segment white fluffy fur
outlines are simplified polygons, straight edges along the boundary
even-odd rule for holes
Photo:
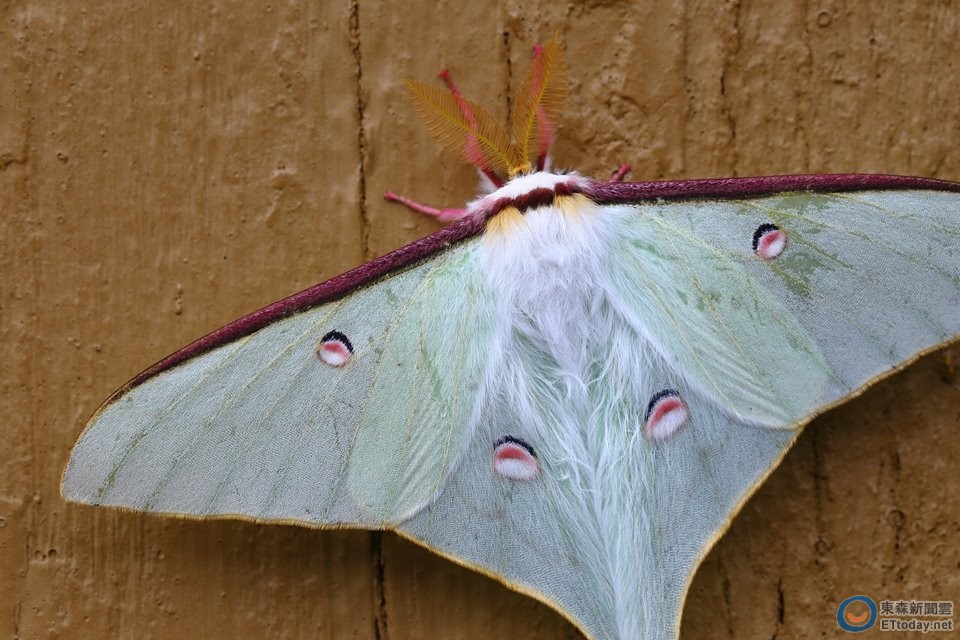
[[[486,384],[489,400],[502,402],[519,413],[517,420],[540,456],[547,499],[563,513],[564,521],[578,523],[578,531],[571,531],[571,541],[586,568],[595,572],[592,582],[600,601],[614,604],[618,638],[643,638],[663,628],[662,616],[669,616],[670,607],[656,601],[657,588],[651,588],[651,570],[657,560],[651,547],[650,506],[663,498],[649,480],[654,464],[653,445],[642,436],[643,412],[650,395],[649,371],[666,367],[640,327],[631,325],[615,292],[619,285],[611,276],[608,255],[621,225],[615,209],[596,207],[581,198],[575,211],[549,206],[527,212],[522,223],[506,232],[487,234],[481,252],[481,268],[499,306],[493,364]],[[537,175],[522,178],[524,189],[556,183],[562,177]],[[510,183],[511,194],[520,187]]]

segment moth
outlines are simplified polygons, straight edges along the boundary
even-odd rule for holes
[[[391,198],[452,223],[417,242],[246,316],[192,343],[144,371],[112,395],[91,418],[72,452],[60,489],[68,501],[196,518],[231,517],[316,527],[350,527],[391,530],[553,606],[590,638],[675,638],[690,579],[704,556],[757,486],[772,472],[809,421],[922,355],[958,339],[960,318],[960,183],[886,175],[809,175],[652,182],[605,181],[549,170],[549,154],[566,91],[564,54],[556,39],[538,49],[515,102],[511,133],[449,83],[449,90],[410,83],[410,92],[432,135],[477,168],[490,191],[460,209],[432,209],[389,193]]]

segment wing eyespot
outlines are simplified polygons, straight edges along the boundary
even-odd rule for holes
[[[786,233],[773,223],[763,223],[754,231],[752,242],[752,247],[755,254],[759,257],[765,260],[773,260],[780,256],[786,248],[787,238]]]
[[[689,420],[689,410],[676,389],[669,388],[660,391],[653,395],[649,402],[644,416],[645,432],[648,438],[655,441],[663,440],[674,433]]]
[[[535,479],[539,476],[540,468],[536,454],[532,446],[523,440],[513,436],[505,436],[494,442],[493,463],[493,468],[496,474],[505,479],[516,481],[530,481]]]
[[[338,331],[334,330],[329,332],[322,337],[316,352],[319,358],[325,363],[334,367],[342,367],[349,363],[353,354],[353,347],[347,336]]]

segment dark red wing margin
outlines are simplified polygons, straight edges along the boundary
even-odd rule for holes
[[[217,347],[252,333],[281,318],[342,297],[391,273],[417,263],[481,232],[487,219],[477,216],[469,216],[430,235],[347,272],[267,306],[227,325],[193,342],[140,373],[117,392],[115,397],[159,373]],[[756,197],[790,191],[846,191],[888,189],[927,189],[960,192],[960,183],[924,178],[868,174],[838,174],[834,175],[800,175],[646,182],[590,182],[578,190],[598,204],[625,204],[656,200],[677,200],[711,198],[737,198]]]
[[[645,182],[595,182],[582,189],[583,194],[599,204],[624,204],[661,199],[668,200],[710,198],[740,198],[764,196],[779,192],[800,191],[838,192],[845,191],[899,189],[923,189],[960,192],[960,183],[935,179],[879,174],[821,174],[817,175],[796,175]]]
[[[471,215],[416,241],[344,273],[271,304],[224,326],[178,350],[139,374],[118,391],[116,395],[136,386],[159,373],[172,368],[209,350],[250,334],[279,319],[324,303],[338,299],[391,273],[417,263],[479,233],[486,222]]]

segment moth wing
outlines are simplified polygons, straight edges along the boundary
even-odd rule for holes
[[[399,531],[444,556],[487,575],[554,608],[591,638],[610,640],[629,637],[676,638],[686,590],[699,563],[745,501],[781,459],[800,432],[745,424],[729,418],[712,400],[681,384],[678,390],[687,401],[692,418],[676,435],[654,446],[636,431],[622,437],[614,454],[622,463],[610,466],[593,491],[585,492],[574,478],[579,471],[560,442],[538,439],[542,431],[528,413],[521,418],[510,406],[487,404],[473,439],[438,499],[401,526]],[[497,476],[491,466],[492,443],[507,432],[534,444],[543,470],[535,481],[516,482]],[[663,360],[651,364],[650,388],[677,380],[677,373]],[[639,426],[643,409],[633,408],[631,418]],[[546,410],[539,416],[544,422],[557,419]]]
[[[641,399],[671,387],[683,401],[690,416],[680,430],[664,440],[643,438],[644,401],[617,404],[623,415],[600,415],[596,424],[552,411],[555,402],[531,388],[525,410],[497,401],[497,391],[487,393],[476,435],[438,500],[401,526],[402,533],[554,607],[592,638],[677,637],[686,590],[701,560],[751,494],[777,465],[800,433],[796,427],[923,352],[955,339],[960,328],[959,196],[929,191],[843,194],[781,194],[758,199],[604,207],[603,215],[622,216],[609,257],[610,279],[623,323],[608,334],[609,344],[634,344],[644,363]],[[515,482],[496,476],[491,467],[492,443],[507,433],[534,445],[542,470],[533,482]],[[592,451],[600,458],[595,477],[587,480],[565,441],[542,436],[558,423],[554,430],[594,438]],[[773,222],[787,234],[787,249],[773,261],[758,257],[751,242],[758,227]],[[611,383],[606,379],[590,389],[599,398]],[[630,371],[631,365],[609,365],[608,371]],[[630,357],[613,351],[606,358]],[[642,337],[629,343],[632,331]]]
[[[929,350],[957,338],[960,323],[960,195],[923,189],[842,193],[789,193],[741,200],[699,201],[629,205],[616,257],[610,261],[611,278],[619,278],[624,314],[637,319],[661,353],[693,383],[740,420],[775,427],[792,427],[859,391],[866,385]],[[764,260],[754,252],[753,240],[772,224],[785,234],[787,244],[779,256]]]
[[[422,508],[435,496],[473,428],[474,393],[484,368],[485,318],[489,317],[477,272],[474,242],[466,241],[429,260],[400,271],[337,300],[289,316],[160,373],[113,397],[91,420],[74,449],[63,479],[63,496],[78,502],[192,516],[233,516],[321,525],[385,526],[399,521]],[[354,351],[344,366],[333,366],[317,356],[322,338],[334,330],[344,335]]]

